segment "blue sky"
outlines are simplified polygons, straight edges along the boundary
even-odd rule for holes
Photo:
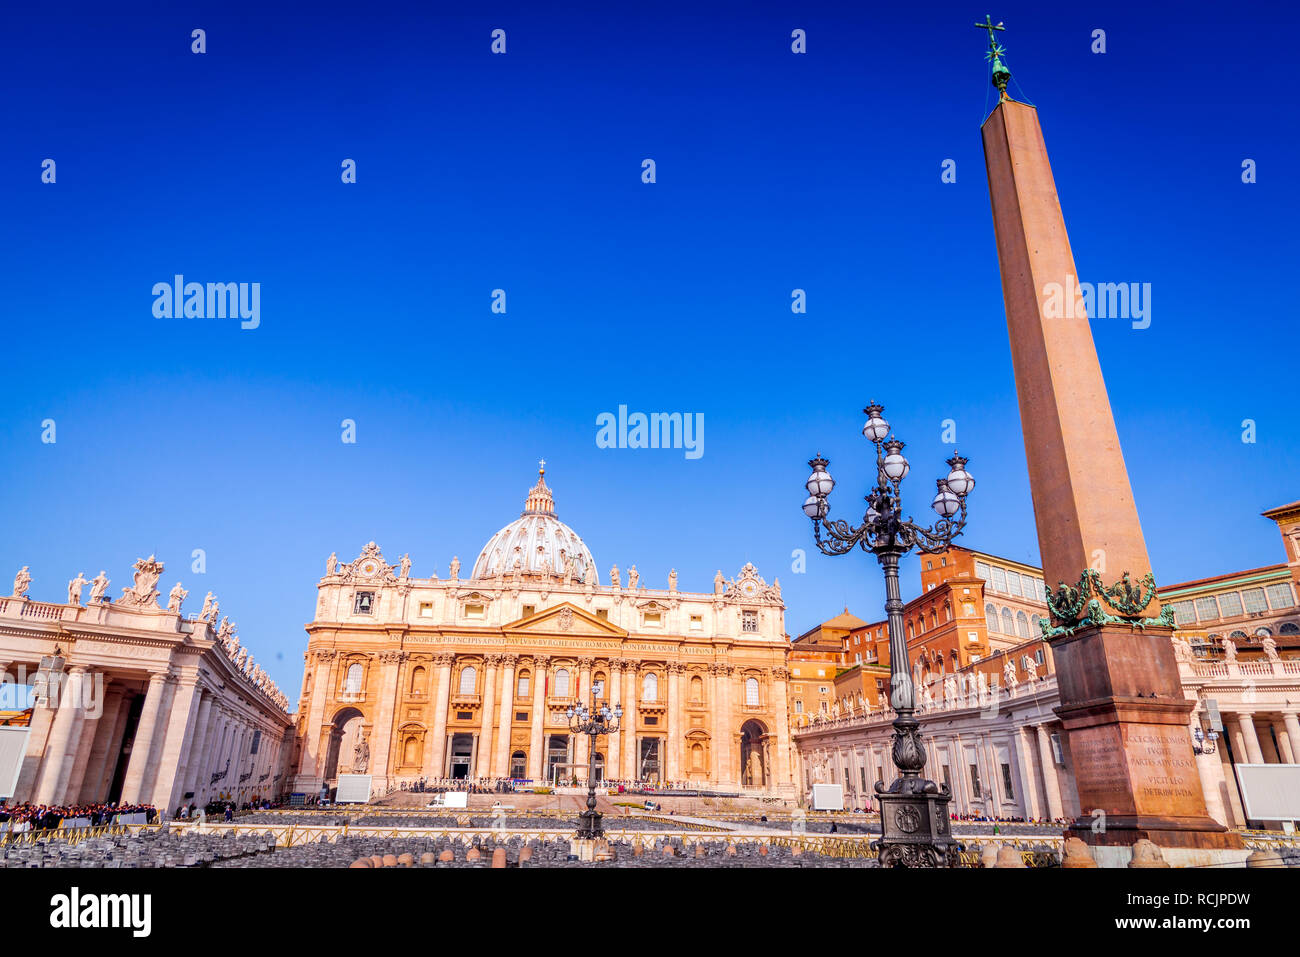
[[[371,538],[422,576],[464,561],[516,514],[544,456],[560,516],[586,539],[602,571],[635,563],[649,585],[678,568],[682,588],[708,590],[715,568],[733,576],[747,560],[783,583],[793,635],[846,606],[868,619],[882,613],[881,575],[868,557],[822,558],[800,511],[807,460],[818,449],[831,458],[837,515],[851,515],[872,471],[858,410],[878,398],[910,450],[912,507],[923,514],[950,448],[939,439],[948,418],[978,480],[965,545],[1035,562],[1038,557],[978,131],[991,100],[978,7],[945,4],[877,10],[846,4],[656,4],[613,13],[607,5],[368,5],[288,7],[227,3],[31,7],[6,13],[0,57],[6,147],[0,154],[6,360],[0,381],[1,573],[31,565],[36,599],[62,601],[68,578],[107,569],[117,595],[135,559],[155,552],[190,591],[189,612],[213,589],[259,660],[294,699],[316,581],[331,550],[348,560]],[[1081,279],[1152,283],[1151,328],[1098,319],[1093,326],[1157,577],[1164,584],[1282,560],[1278,535],[1258,511],[1300,497],[1290,354],[1295,320],[1295,10],[1183,4],[1175,12],[1015,3],[994,10],[1020,92],[1039,107]],[[261,283],[261,327],[244,332],[235,320],[155,319],[150,289],[178,272],[193,280]],[[629,410],[703,413],[705,451],[598,449],[596,415]],[[507,55],[488,52],[493,28],[507,30]],[[807,30],[808,54],[790,53],[792,29]],[[808,314],[791,314],[792,289],[807,290]],[[207,30],[207,53],[189,52],[193,28]],[[357,161],[357,184],[340,183],[343,159]],[[507,290],[507,314],[489,311],[495,288]],[[1107,53],[1089,52],[1095,28],[1107,30]],[[806,573],[791,573],[793,550],[809,550]],[[1245,158],[1258,162],[1258,183],[1240,182]],[[206,574],[188,570],[193,549],[206,550]],[[43,159],[56,159],[57,183],[40,182]],[[340,441],[342,419],[357,422],[357,443]],[[656,160],[657,183],[640,182],[644,158]],[[956,161],[957,183],[940,183],[943,160]],[[57,442],[41,443],[42,420],[56,420]],[[1241,442],[1245,418],[1256,421],[1257,442]]]

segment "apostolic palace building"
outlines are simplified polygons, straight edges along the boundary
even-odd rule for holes
[[[411,577],[409,556],[391,565],[373,541],[351,562],[328,561],[311,623],[298,716],[299,751],[295,790],[310,794],[335,784],[340,773],[369,773],[375,793],[421,779],[529,779],[540,782],[587,780],[588,736],[571,734],[564,710],[576,703],[622,705],[622,727],[616,734],[598,738],[594,773],[605,780],[641,780],[733,789],[750,788],[792,795],[784,613],[779,583],[767,584],[748,563],[732,581],[717,573],[712,592],[680,592],[674,570],[665,585],[647,585],[632,565],[622,574],[616,564],[603,584],[592,555],[580,537],[558,518],[542,468],[519,517],[489,538],[466,577],[453,558],[448,579]]]

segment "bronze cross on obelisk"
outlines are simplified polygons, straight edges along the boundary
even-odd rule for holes
[[[986,21],[973,24],[978,28],[988,31],[989,41],[989,51],[986,55],[986,59],[992,62],[992,82],[999,91],[1001,100],[1007,100],[1006,87],[1011,74],[1002,63],[999,56],[1006,51],[997,41],[995,31],[1005,31],[1005,27],[1000,20],[996,25],[991,21],[991,16],[986,14]]]

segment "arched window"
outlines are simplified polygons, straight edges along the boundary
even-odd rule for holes
[[[1007,635],[1014,636],[1015,630],[1013,614],[1009,608],[1004,607],[1001,611],[1001,616],[1002,632]]]
[[[1285,622],[1280,627],[1278,632],[1282,635],[1293,635],[1300,634],[1300,625],[1298,625],[1294,622]]]
[[[344,692],[351,694],[360,693],[363,685],[364,669],[362,663],[352,663],[347,670]]]
[[[1237,630],[1232,632],[1229,636],[1231,640],[1236,641],[1247,640],[1248,637],[1244,631]]]
[[[475,693],[476,687],[476,669],[471,665],[466,667],[460,672],[459,694],[464,695],[471,695]]]
[[[643,679],[642,698],[643,701],[657,701],[657,676],[653,673],[647,673]]]
[[[689,699],[692,703],[699,704],[703,702],[703,683],[702,679],[699,675],[695,675],[690,678]]]
[[[1017,616],[1017,632],[1022,639],[1030,639],[1029,620],[1027,612],[1020,611]]]
[[[1041,637],[1041,616],[1034,614],[1031,619],[1031,635],[1034,637]]]
[[[985,609],[986,617],[986,626],[989,632],[995,632],[999,630],[999,625],[997,612],[995,607],[991,604],[987,604]]]
[[[570,693],[570,675],[567,669],[562,668],[556,671],[555,680],[555,696],[560,697],[567,697]]]
[[[1266,627],[1261,627],[1255,630],[1255,636],[1262,638],[1272,636],[1272,630]]]
[[[908,622],[907,626],[907,630],[908,638],[910,639],[914,638],[914,627],[912,622]]]
[[[760,705],[759,694],[759,683],[756,677],[748,677],[745,683],[746,705],[752,707],[756,707]]]
[[[510,773],[512,778],[521,779],[526,777],[526,754],[522,751],[514,751],[511,756],[511,762]]]
[[[426,671],[423,666],[417,666],[412,669],[409,691],[413,694],[422,694],[424,690]]]
[[[938,621],[937,614],[937,610],[932,607],[930,614],[930,620],[931,628],[937,627]]]
[[[530,684],[530,672],[526,671],[522,671],[518,676],[516,694],[517,698],[527,698],[529,694]]]

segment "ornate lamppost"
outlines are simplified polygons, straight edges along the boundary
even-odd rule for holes
[[[611,709],[604,704],[594,713],[589,712],[585,704],[580,703],[576,706],[571,706],[566,710],[570,731],[575,734],[586,734],[590,737],[588,771],[588,793],[585,811],[579,814],[579,825],[576,835],[577,839],[594,839],[603,837],[604,832],[601,823],[602,816],[596,809],[595,761],[597,736],[615,733],[618,729],[622,713],[621,704]]]
[[[911,468],[903,453],[904,443],[892,435],[881,406],[872,402],[864,411],[869,416],[862,433],[875,445],[877,457],[877,483],[865,497],[868,506],[862,524],[856,527],[845,521],[828,519],[828,496],[835,485],[827,469],[829,461],[819,455],[808,463],[814,469],[805,486],[810,494],[802,508],[813,523],[816,545],[826,555],[844,555],[856,547],[874,553],[884,572],[890,650],[891,702],[894,709],[892,758],[901,775],[886,789],[881,782],[875,786],[882,819],[882,838],[874,843],[882,866],[937,867],[952,863],[960,846],[952,838],[947,807],[952,795],[947,785],[925,779],[922,775],[926,758],[915,714],[915,700],[902,617],[903,606],[898,575],[900,559],[914,549],[922,553],[943,552],[962,531],[966,521],[966,498],[975,484],[965,467],[968,460],[955,453],[948,461],[949,476],[937,480],[937,492],[931,504],[939,518],[932,527],[922,527],[904,515],[899,485]]]

